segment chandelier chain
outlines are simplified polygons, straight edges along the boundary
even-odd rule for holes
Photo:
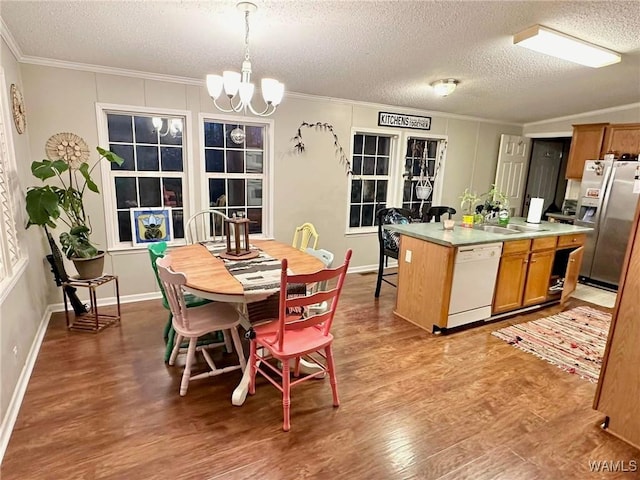
[[[249,11],[246,11],[245,14],[245,60],[249,60],[250,59],[249,50]]]

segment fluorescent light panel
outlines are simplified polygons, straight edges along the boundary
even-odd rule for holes
[[[514,35],[514,44],[515,44],[552,56],[574,62],[579,64],[596,68],[613,64],[621,61],[621,56],[617,53],[540,25],[536,25]]]

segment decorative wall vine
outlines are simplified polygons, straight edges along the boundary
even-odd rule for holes
[[[312,123],[302,122],[298,128],[296,134],[292,139],[296,153],[303,153],[305,150],[305,146],[302,139],[302,128],[312,128],[316,130],[327,131],[331,133],[333,137],[335,149],[335,153],[339,160],[345,167],[347,175],[352,175],[352,165],[342,146],[341,145],[332,125],[327,123],[320,122]]]

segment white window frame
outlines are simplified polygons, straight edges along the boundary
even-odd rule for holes
[[[404,164],[406,149],[409,138],[417,138],[423,140],[434,140],[438,141],[438,148],[436,154],[436,168],[439,159],[442,157],[442,162],[440,166],[433,186],[432,205],[436,206],[441,205],[442,198],[443,182],[447,154],[448,136],[444,135],[432,134],[427,131],[415,130],[413,131],[407,131],[403,132],[401,143],[401,149],[399,161],[399,169],[398,176],[403,179],[398,186],[398,195],[393,206],[401,207],[403,203],[403,187],[404,179],[402,176],[404,172]],[[441,151],[444,149],[444,153]]]
[[[206,172],[204,122],[231,123],[255,126],[264,126],[265,130],[263,156],[263,171],[262,175],[263,181],[263,229],[262,234],[252,234],[250,238],[263,239],[273,239],[274,203],[274,189],[275,135],[274,120],[261,117],[255,117],[219,114],[215,113],[200,113],[198,117],[199,139],[199,164],[197,168],[200,178],[201,204],[197,210],[209,210],[209,189],[208,182],[210,178],[227,178],[227,174],[214,174]],[[245,178],[251,178],[251,174],[243,174]],[[257,179],[259,174],[255,174]]]
[[[96,102],[96,112],[99,144],[105,149],[109,149],[107,114],[140,115],[151,115],[161,117],[183,117],[183,170],[182,174],[183,182],[183,211],[185,227],[188,217],[193,214],[195,205],[194,175],[197,170],[194,165],[192,149],[193,142],[192,121],[192,111],[184,110],[101,103]],[[102,182],[101,196],[103,196],[107,242],[107,248],[109,252],[116,252],[139,251],[147,248],[144,246],[133,246],[131,242],[123,242],[119,241],[116,214],[116,198],[114,177],[105,161],[100,167]],[[170,245],[185,245],[185,239],[178,239],[168,243]],[[139,172],[134,172],[136,177],[140,177]]]
[[[24,195],[17,181],[18,176],[15,149],[13,141],[12,118],[10,111],[10,100],[8,96],[8,87],[5,80],[4,70],[0,67],[0,85],[2,89],[0,101],[0,163],[0,182],[5,194],[4,202],[0,201],[0,219],[3,223],[7,221],[13,223],[7,229],[4,224],[0,229],[0,304],[4,301],[15,286],[28,264],[28,258],[26,250],[20,237],[18,226],[22,224],[22,216],[18,214],[17,208],[23,204],[19,201]],[[11,253],[8,235],[11,235],[16,250],[13,256]]]
[[[400,131],[392,129],[384,128],[366,127],[362,128],[352,127],[351,131],[350,140],[349,161],[353,164],[354,146],[354,135],[363,135],[387,136],[391,137],[388,183],[386,203],[389,206],[397,206],[398,197],[402,199],[401,184],[397,180],[398,173],[401,179],[403,165],[399,164],[399,160],[403,158],[401,149],[402,141],[402,136]],[[352,179],[357,178],[359,175],[348,175],[345,234],[348,235],[356,235],[377,233],[377,226],[365,227],[350,227],[351,191]]]

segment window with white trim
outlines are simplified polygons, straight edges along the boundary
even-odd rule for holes
[[[410,137],[407,140],[407,147],[404,160],[405,172],[403,184],[402,207],[411,211],[414,218],[421,218],[421,213],[427,210],[432,206],[436,177],[440,167],[438,157],[437,159],[440,144],[444,140],[416,137]],[[419,198],[418,193],[418,185],[430,188],[425,198]]]
[[[0,96],[1,103],[0,108],[0,285],[6,281],[10,281],[16,275],[20,261],[26,256],[19,245],[15,206],[18,204],[15,200],[17,184],[13,184],[13,192],[11,178],[18,178],[15,163],[15,154],[11,137],[11,131],[10,116],[3,75],[1,85],[4,90]]]
[[[350,183],[349,229],[364,227],[373,227],[375,223],[375,212],[380,208],[384,208],[391,192],[392,183],[391,157],[393,136],[389,135],[375,134],[355,133],[353,140],[352,169],[353,173]]]
[[[217,210],[231,217],[235,214],[246,216],[250,221],[249,228],[250,234],[266,234],[268,209],[266,193],[267,148],[267,125],[258,123],[233,123],[221,120],[204,119],[203,125],[204,145],[204,166],[206,181],[206,196],[210,208]]]
[[[187,160],[183,135],[186,118],[182,116],[157,115],[146,113],[134,113],[119,111],[106,111],[107,136],[109,149],[124,159],[124,163],[120,166],[114,163],[109,164],[108,180],[112,195],[110,201],[111,205],[107,205],[107,215],[111,215],[111,223],[115,229],[114,243],[119,244],[132,242],[131,217],[130,208],[153,207],[171,208],[174,239],[184,239],[184,202],[187,192],[186,164]]]

